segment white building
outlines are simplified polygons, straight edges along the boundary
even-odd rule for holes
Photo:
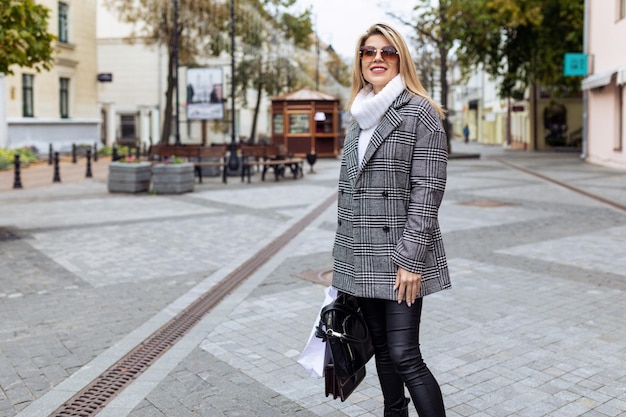
[[[0,147],[17,148],[24,146],[31,146],[45,154],[51,144],[55,150],[69,150],[72,144],[85,144],[92,145],[98,140],[100,119],[97,102],[95,25],[96,19],[96,0],[41,0],[37,2],[51,9],[49,29],[57,38],[55,45],[55,66],[49,71],[40,73],[30,68],[13,67],[14,74],[0,78]]]
[[[98,0],[98,24],[97,28],[98,60],[98,73],[104,81],[98,84],[98,99],[102,108],[102,116],[104,121],[102,142],[110,145],[117,142],[128,143],[136,140],[145,145],[159,142],[164,116],[168,58],[167,49],[164,45],[149,45],[140,38],[136,38],[129,42],[133,27],[122,23]],[[222,120],[189,120],[186,115],[187,105],[187,67],[179,66],[179,122],[180,140],[182,144],[219,143],[231,143],[230,123],[226,118]],[[209,58],[199,63],[201,67],[221,69],[223,76],[221,82],[223,95],[227,100],[224,104],[224,114],[230,116],[230,55],[224,54],[216,58]],[[242,108],[238,100],[235,115],[235,126],[236,138],[244,137],[250,134],[254,108]],[[269,135],[269,109],[270,103],[267,99],[262,101],[256,128],[257,138],[261,135]],[[175,125],[171,130],[170,143],[174,143]],[[248,103],[255,103],[255,97],[249,97]]]

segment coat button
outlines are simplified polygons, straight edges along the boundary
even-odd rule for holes
[[[384,232],[387,233],[389,232],[390,228],[388,226],[384,226],[383,229]]]
[[[385,190],[382,194],[383,197],[387,198],[388,196],[388,192],[386,191]]]
[[[341,226],[342,225],[342,221],[340,220],[338,220],[338,225]]]

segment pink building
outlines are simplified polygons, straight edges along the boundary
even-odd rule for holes
[[[596,1],[586,0],[586,26],[585,35],[586,51],[589,55],[589,74],[581,83],[587,97],[587,128],[585,156],[588,162],[612,167],[626,169],[626,152],[625,148],[626,134],[626,102],[624,85],[626,84],[626,0],[606,0]]]

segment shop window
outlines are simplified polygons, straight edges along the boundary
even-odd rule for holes
[[[624,131],[625,126],[624,119],[624,94],[625,90],[623,84],[620,84],[617,89],[618,93],[617,107],[616,112],[617,112],[618,130],[616,137],[616,142],[614,145],[614,151],[620,152],[623,151]]]
[[[276,134],[283,134],[284,132],[284,116],[281,114],[274,114],[272,124],[273,122],[273,133]]]
[[[332,113],[316,112],[314,116],[314,119],[316,123],[316,133],[333,133],[333,122]]]
[[[289,134],[301,134],[310,132],[309,120],[310,116],[309,113],[295,113],[289,115]]]

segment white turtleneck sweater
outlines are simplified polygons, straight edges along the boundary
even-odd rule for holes
[[[404,90],[406,86],[402,78],[398,73],[378,94],[374,94],[371,84],[367,85],[358,93],[353,102],[351,107],[350,112],[357,122],[361,130],[358,143],[358,156],[359,168],[362,165],[365,153],[375,129],[386,112],[393,102]]]

